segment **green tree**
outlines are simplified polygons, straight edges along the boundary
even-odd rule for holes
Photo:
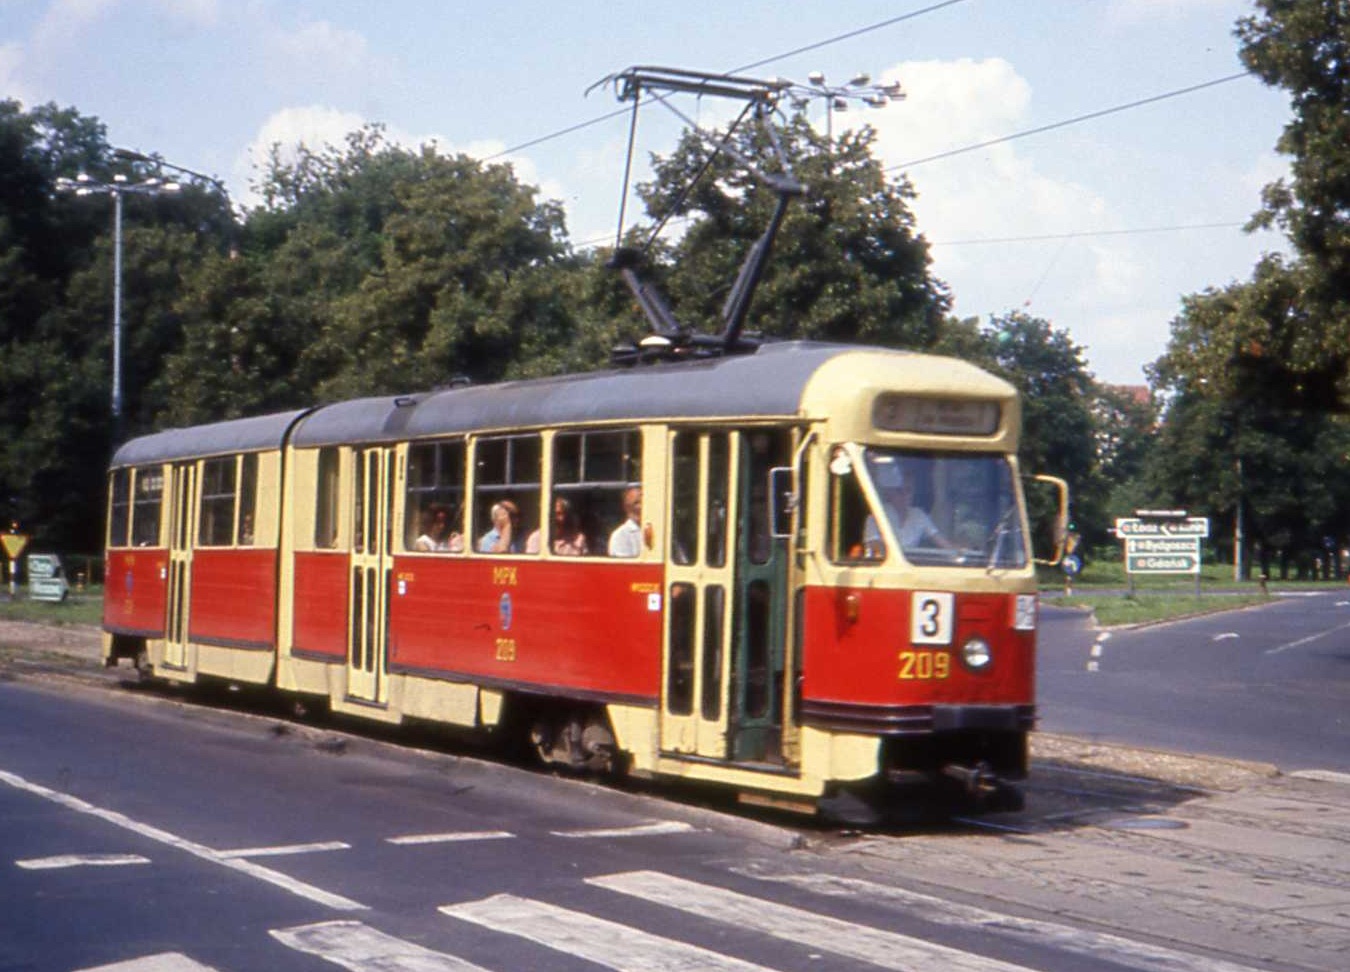
[[[1297,256],[1290,265],[1267,266],[1252,282],[1263,290],[1278,269],[1290,314],[1265,317],[1270,353],[1277,351],[1288,405],[1350,406],[1350,154],[1344,149],[1350,142],[1350,10],[1344,0],[1257,0],[1258,14],[1239,20],[1236,31],[1244,64],[1264,82],[1288,90],[1293,114],[1276,147],[1291,158],[1291,175],[1264,188],[1262,209],[1253,219],[1253,226],[1279,226],[1287,235]]]

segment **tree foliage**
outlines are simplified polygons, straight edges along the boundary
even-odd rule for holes
[[[1293,263],[1261,266],[1251,284],[1259,290],[1249,304],[1264,307],[1265,346],[1286,374],[1289,403],[1319,407],[1350,406],[1350,156],[1345,147],[1350,144],[1350,7],[1342,0],[1257,0],[1258,14],[1240,20],[1237,29],[1243,63],[1262,80],[1289,92],[1292,115],[1276,146],[1291,159],[1291,176],[1268,185],[1263,192],[1263,207],[1253,219],[1253,226],[1277,226],[1285,232],[1297,256]],[[1269,292],[1278,275],[1278,293]],[[1240,350],[1234,363],[1243,364]]]

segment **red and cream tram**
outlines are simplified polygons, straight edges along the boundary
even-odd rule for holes
[[[1036,590],[1026,511],[1016,459],[1020,409],[1012,386],[960,360],[874,349],[782,342],[747,355],[361,401],[158,433],[129,441],[115,455],[110,474],[104,661],[129,659],[167,681],[231,680],[324,700],[335,711],[387,722],[427,720],[521,735],[549,762],[724,785],[750,800],[800,809],[899,808],[908,785],[1007,796],[1003,782],[1024,776],[1035,705]]]

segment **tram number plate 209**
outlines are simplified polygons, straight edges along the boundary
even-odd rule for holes
[[[954,595],[950,592],[915,591],[912,596],[910,620],[911,620],[910,643],[914,645],[951,645],[953,634]]]
[[[946,651],[922,650],[924,651],[900,651],[898,658],[899,663],[898,680],[939,680],[949,678],[951,671],[950,652]]]

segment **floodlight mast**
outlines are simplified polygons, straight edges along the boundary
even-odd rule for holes
[[[637,111],[646,96],[660,102],[714,148],[713,158],[722,151],[736,159],[778,196],[777,205],[765,231],[748,252],[722,311],[723,329],[716,337],[692,334],[679,322],[655,286],[643,277],[644,257],[664,222],[663,219],[643,250],[622,247],[622,201],[618,240],[610,266],[619,271],[660,340],[614,351],[616,363],[635,363],[656,358],[674,359],[754,352],[759,342],[741,335],[751,302],[791,201],[806,190],[791,172],[790,164],[770,120],[780,97],[794,86],[783,79],[770,81],[739,76],[651,66],[634,66],[605,79],[598,84],[613,83],[618,101],[633,101],[634,113],[628,148],[628,164],[631,169],[635,138]],[[673,106],[666,96],[677,93],[727,98],[744,102],[747,108],[724,136],[717,139]],[[731,145],[731,134],[748,113],[753,115],[766,134],[781,171],[769,173]],[[696,182],[711,164],[711,157],[696,177]],[[627,196],[627,174],[623,192]]]

